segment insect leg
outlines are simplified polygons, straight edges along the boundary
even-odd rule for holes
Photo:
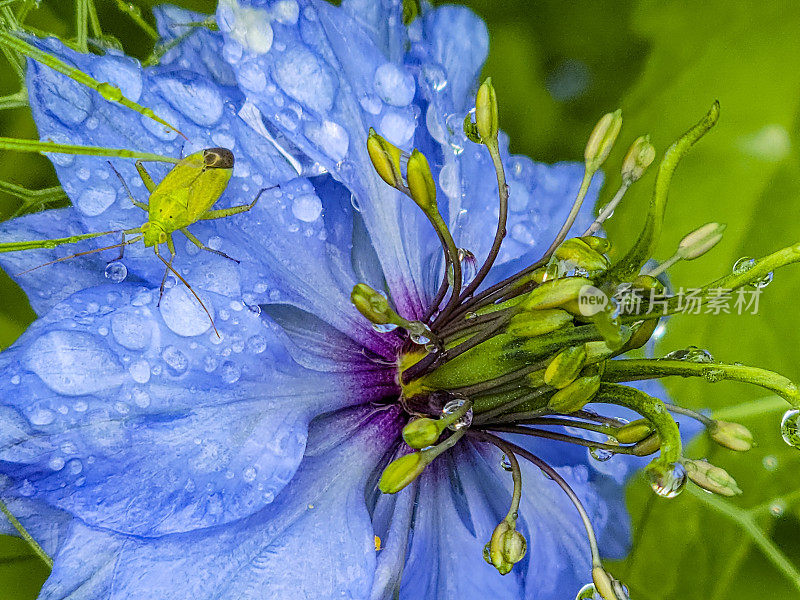
[[[116,259],[109,260],[108,263],[119,261],[123,260],[124,254],[124,249],[126,245],[125,236],[125,232],[122,232],[122,241],[119,245],[120,250],[119,255]]]
[[[180,228],[180,231],[195,245],[202,250],[208,251],[214,253],[232,261],[238,264],[241,262],[221,251],[210,248],[206,246],[195,236],[185,228]]]
[[[116,244],[96,249],[94,249],[77,253],[51,261],[42,264],[17,274],[22,275],[30,272],[45,266],[47,266],[74,258],[115,248],[121,248],[125,246],[136,242],[142,239],[142,234],[132,239],[125,241],[121,244]]]
[[[249,211],[253,208],[263,193],[278,186],[277,185],[266,188],[262,188],[251,203],[232,207],[226,209],[208,210],[200,216],[199,220],[210,220],[222,218]]]
[[[157,187],[152,178],[144,166],[141,160],[137,160],[135,164],[137,170],[147,190],[151,193],[155,190],[156,186]]]
[[[158,246],[154,246],[155,253],[167,266],[163,275],[159,290],[159,298],[157,304],[159,307],[164,292],[166,280],[168,275],[171,271],[175,272],[171,265],[174,259],[174,253],[170,253],[170,259],[168,263],[166,263],[165,259],[159,254],[158,250]]]
[[[143,210],[148,211],[149,208],[147,204],[135,200],[126,182],[122,176],[113,165],[110,161],[106,161],[110,167],[114,172],[119,179],[123,186],[130,200],[134,205]],[[141,162],[137,161],[137,165]]]

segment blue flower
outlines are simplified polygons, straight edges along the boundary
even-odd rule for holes
[[[439,206],[459,247],[471,250],[480,265],[491,249],[498,208],[495,170],[485,149],[464,137],[461,121],[474,103],[476,79],[489,47],[486,27],[469,10],[450,6],[428,10],[407,28],[399,1],[345,0],[340,7],[312,0],[240,3],[224,0],[217,14],[220,32],[197,29],[168,52],[157,67],[145,68],[123,54],[82,55],[50,38],[39,45],[97,79],[118,85],[124,94],[178,127],[188,140],[33,61],[28,68],[31,105],[42,140],[134,149],[176,156],[219,145],[235,152],[233,179],[216,207],[245,204],[267,187],[253,211],[191,226],[197,238],[239,260],[239,265],[179,240],[175,266],[210,309],[220,336],[187,289],[171,280],[159,304],[163,265],[139,244],[126,248],[124,282],[110,282],[98,253],[18,276],[39,318],[13,347],[0,354],[0,467],[2,495],[55,562],[42,599],[371,598],[563,598],[577,591],[592,570],[582,521],[567,497],[539,468],[526,462],[519,469],[525,485],[517,525],[528,541],[528,552],[506,578],[485,562],[481,550],[508,509],[514,486],[498,448],[467,438],[432,463],[412,485],[395,495],[380,495],[376,482],[389,461],[403,453],[400,434],[409,417],[398,404],[397,362],[403,339],[378,333],[349,300],[357,282],[387,290],[397,312],[408,320],[421,319],[436,294],[444,268],[440,243],[421,210],[377,175],[366,152],[369,127],[406,152],[415,146],[430,158],[440,195]],[[507,237],[482,290],[539,259],[565,219],[584,173],[581,164],[544,165],[509,153],[502,133],[500,147],[510,190]],[[28,216],[0,225],[2,240],[43,239],[136,226],[145,220],[103,159],[53,154],[53,165],[74,206]],[[509,437],[553,465],[581,500],[609,556],[624,554],[629,532],[620,487],[631,466],[590,468],[586,448]],[[13,274],[74,252],[66,247],[1,255],[2,268]],[[159,32],[167,39],[178,37],[198,15],[164,7],[158,11]],[[112,161],[139,200],[147,197],[132,163]],[[586,208],[572,231],[581,232],[592,221]],[[586,202],[593,205],[600,182],[596,177]],[[167,169],[157,165],[151,171],[158,182]]]

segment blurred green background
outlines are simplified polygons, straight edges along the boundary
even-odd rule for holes
[[[729,224],[724,239],[709,256],[670,269],[675,286],[693,287],[728,272],[739,257],[762,255],[797,241],[800,198],[800,68],[800,8],[795,2],[602,0],[579,1],[473,0],[465,2],[487,21],[491,34],[491,54],[484,73],[493,77],[501,105],[501,125],[512,137],[512,150],[545,161],[580,159],[588,133],[601,114],[621,106],[625,120],[618,147],[607,164],[606,200],[619,184],[618,167],[626,146],[637,136],[648,132],[660,153],[719,99],[723,108],[719,124],[682,163],[673,183],[665,233],[657,257],[667,258],[685,233],[710,220]],[[760,446],[744,455],[718,450],[700,439],[690,448],[690,457],[707,457],[736,477],[745,494],[728,502],[691,489],[672,501],[656,499],[639,477],[629,485],[629,506],[634,519],[635,543],[628,559],[614,563],[612,571],[628,585],[635,600],[790,598],[800,597],[800,454],[781,440],[778,424],[786,406],[755,388],[724,383],[668,381],[669,392],[685,406],[714,409],[721,417],[743,422],[756,433]],[[800,267],[781,270],[761,297],[759,315],[693,316],[672,319],[657,352],[661,354],[693,344],[708,349],[721,361],[747,363],[775,370],[800,382],[799,314]],[[0,543],[0,599],[33,598],[47,572],[18,540],[8,538]],[[653,171],[633,187],[608,225],[609,234],[623,251],[640,227],[654,178]],[[11,343],[34,317],[21,291],[0,273],[0,349]],[[152,46],[113,0],[96,0],[103,29],[118,38],[129,53],[144,59]],[[37,190],[58,184],[46,159],[27,156],[24,162],[0,161],[0,180]],[[74,6],[66,0],[43,0],[27,22],[63,37],[74,35]],[[26,109],[0,111],[0,135],[35,138],[35,129]],[[30,208],[13,195],[0,194],[0,218],[5,219]],[[16,92],[18,84],[7,64],[0,66],[0,94]],[[209,0],[183,1],[173,3],[211,13],[216,2]],[[135,2],[149,21],[150,1]],[[564,590],[566,600],[577,590]]]

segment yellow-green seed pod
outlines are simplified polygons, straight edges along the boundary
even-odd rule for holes
[[[625,183],[630,184],[640,179],[646,170],[654,160],[656,153],[654,146],[650,143],[649,136],[641,136],[635,140],[629,149],[623,161],[621,172],[622,178]]]
[[[409,191],[412,198],[424,212],[429,213],[437,210],[436,195],[436,186],[426,157],[415,148],[408,160],[407,169],[407,179]]]
[[[580,277],[570,277],[546,281],[532,291],[528,293],[523,305],[526,310],[535,310],[556,308],[572,300],[578,298],[582,288],[593,283],[591,280]]]
[[[683,463],[687,476],[695,483],[704,489],[716,494],[728,497],[736,496],[742,493],[735,480],[724,469],[715,466],[704,460],[693,460],[685,459]]]
[[[607,269],[609,265],[609,261],[606,257],[592,249],[582,240],[578,238],[571,238],[566,240],[556,248],[552,256],[556,260],[573,264],[586,270],[592,272],[602,271]]]
[[[613,436],[621,443],[626,444],[632,444],[637,443],[645,439],[653,432],[653,428],[650,422],[646,419],[640,419],[631,422],[617,429]]]
[[[618,110],[613,113],[606,113],[598,122],[590,135],[585,151],[585,160],[587,171],[594,172],[600,167],[607,157],[610,152],[622,126],[622,121],[621,110]]]
[[[495,90],[489,76],[480,87],[477,94],[475,109],[477,130],[484,144],[496,143],[499,129],[498,104]]]
[[[428,418],[419,418],[411,421],[402,429],[402,436],[407,445],[412,448],[419,449],[434,445],[437,441],[442,431],[441,424],[436,420]]]
[[[393,187],[400,189],[404,187],[400,165],[401,150],[376,133],[374,129],[370,128],[367,145],[370,158],[375,170],[386,183]]]
[[[551,398],[547,407],[556,412],[566,414],[574,412],[583,408],[599,390],[600,384],[600,376],[592,376],[580,377],[562,389],[556,392]]]
[[[559,353],[550,363],[547,367],[544,374],[544,381],[549,385],[558,389],[564,388],[575,380],[578,376],[585,363],[586,357],[586,351],[585,346],[581,345],[567,348]]]
[[[717,443],[728,449],[736,451],[748,451],[755,445],[754,438],[749,429],[738,423],[723,421],[715,421],[714,425],[708,428],[708,432],[711,438]]]
[[[414,452],[403,456],[391,462],[384,470],[379,481],[379,488],[383,493],[392,494],[399,492],[416,479],[422,472],[428,464],[424,459],[421,452]]]
[[[507,328],[507,332],[512,335],[522,337],[534,337],[550,333],[565,326],[573,321],[572,315],[565,311],[560,309],[544,309],[533,311],[520,313],[512,317]]]

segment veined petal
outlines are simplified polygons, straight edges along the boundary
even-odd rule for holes
[[[399,431],[397,410],[362,407],[318,419],[311,426],[306,454],[295,477],[272,504],[247,519],[205,530],[148,540],[110,535],[99,552],[107,557],[101,564],[84,567],[68,562],[76,567],[73,572],[58,571],[59,577],[71,577],[75,588],[85,582],[103,582],[104,596],[111,600],[134,598],[145,600],[168,599],[181,600],[302,598],[325,600],[332,598],[361,599],[367,597],[375,566],[375,551],[371,524],[364,500],[364,488],[375,466]],[[86,550],[71,543],[57,557],[57,565]],[[89,600],[92,596],[76,594],[70,600]],[[82,532],[85,540],[92,542],[88,532]]]
[[[13,480],[12,494],[41,499],[94,525],[144,536],[155,536],[222,524],[250,515],[270,503],[292,477],[304,451],[307,424],[316,414],[377,399],[395,387],[383,369],[334,374],[303,369],[289,358],[272,331],[258,315],[215,294],[203,293],[204,303],[215,316],[221,339],[217,337],[201,307],[182,286],[167,290],[159,308],[155,307],[158,291],[130,285],[108,286],[89,289],[69,298],[31,326],[15,345],[0,356],[3,366],[0,442],[0,470]]]

